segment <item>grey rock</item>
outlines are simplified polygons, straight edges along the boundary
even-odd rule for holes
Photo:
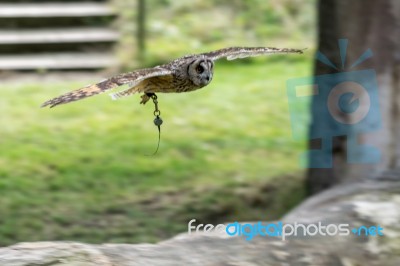
[[[306,236],[300,235],[291,237],[284,241],[277,237],[259,236],[247,242],[243,237],[231,237],[221,233],[202,233],[190,234],[184,233],[166,241],[155,244],[107,244],[97,245],[69,242],[43,242],[21,243],[8,247],[0,248],[0,266],[7,266],[94,266],[181,265],[227,266],[290,265],[341,265],[345,266],[368,265],[400,265],[400,182],[387,180],[372,180],[348,184],[343,184],[312,197],[282,218],[282,222],[294,224],[295,222],[308,224],[321,222],[322,224],[335,223],[348,223],[351,227],[379,225],[383,227],[383,236],[357,236],[351,233],[345,236]]]

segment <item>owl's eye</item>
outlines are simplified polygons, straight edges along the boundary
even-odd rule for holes
[[[204,68],[200,65],[196,67],[196,71],[199,75],[200,74],[204,72]]]

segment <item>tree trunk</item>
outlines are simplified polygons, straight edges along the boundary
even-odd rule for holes
[[[138,58],[141,63],[143,63],[145,59],[145,42],[146,34],[145,27],[146,13],[146,9],[145,0],[138,0],[138,4],[137,23],[137,34],[138,54]]]
[[[315,81],[319,89],[333,87],[339,82],[319,75],[329,74],[347,77],[364,87],[374,88],[374,79],[376,83],[376,95],[369,95],[371,111],[357,124],[353,124],[350,120],[354,118],[350,111],[339,114],[346,121],[343,125],[322,115],[329,104],[329,100],[318,95],[313,96],[311,111],[312,115],[312,123],[310,129],[310,150],[320,150],[309,154],[309,169],[307,179],[307,186],[311,195],[339,183],[375,177],[385,171],[400,168],[400,46],[400,1],[394,0],[384,0],[380,1],[368,0],[319,0],[319,37],[318,50],[328,58],[337,68],[317,60],[315,66]],[[374,55],[356,66],[350,67],[369,48]],[[342,48],[347,48],[347,53],[345,57],[339,52],[338,39],[347,39],[348,43],[341,41]],[[368,107],[365,102],[360,99],[357,111]],[[363,70],[369,70],[357,79],[352,73]],[[346,125],[346,133],[338,129]],[[335,104],[340,107],[341,95]],[[342,58],[346,59],[342,70]],[[352,104],[353,98],[347,102]],[[373,104],[374,100],[377,104],[374,108]]]

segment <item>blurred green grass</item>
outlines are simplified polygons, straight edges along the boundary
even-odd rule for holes
[[[187,222],[193,218],[209,223],[233,220],[275,219],[303,198],[301,171],[298,160],[299,153],[305,149],[305,141],[294,141],[292,137],[286,92],[287,78],[309,76],[311,72],[311,60],[309,55],[286,55],[245,61],[221,62],[216,63],[214,81],[204,89],[186,94],[158,94],[163,121],[160,150],[156,156],[145,156],[154,152],[157,142],[157,131],[153,123],[153,105],[140,106],[138,95],[112,102],[106,94],[52,109],[40,109],[39,105],[46,100],[72,89],[97,81],[14,85],[2,85],[0,92],[0,246],[22,241],[47,240],[75,240],[89,242],[153,242],[187,230]]]

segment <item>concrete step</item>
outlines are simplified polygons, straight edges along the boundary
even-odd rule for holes
[[[51,29],[29,30],[0,30],[0,45],[27,44],[40,44],[63,43],[80,43],[113,42],[117,41],[119,37],[118,33],[112,30],[105,28],[63,28],[61,29]]]
[[[34,3],[20,3],[10,4],[0,3],[0,18],[29,18],[52,17],[83,17],[106,16],[116,15],[112,9],[109,5],[102,3],[77,2],[73,3],[39,3],[32,4]]]
[[[45,54],[36,54],[14,55],[0,55],[0,70],[21,70],[44,69],[96,69],[107,68],[117,66],[118,63],[115,55],[102,53],[47,53]]]

